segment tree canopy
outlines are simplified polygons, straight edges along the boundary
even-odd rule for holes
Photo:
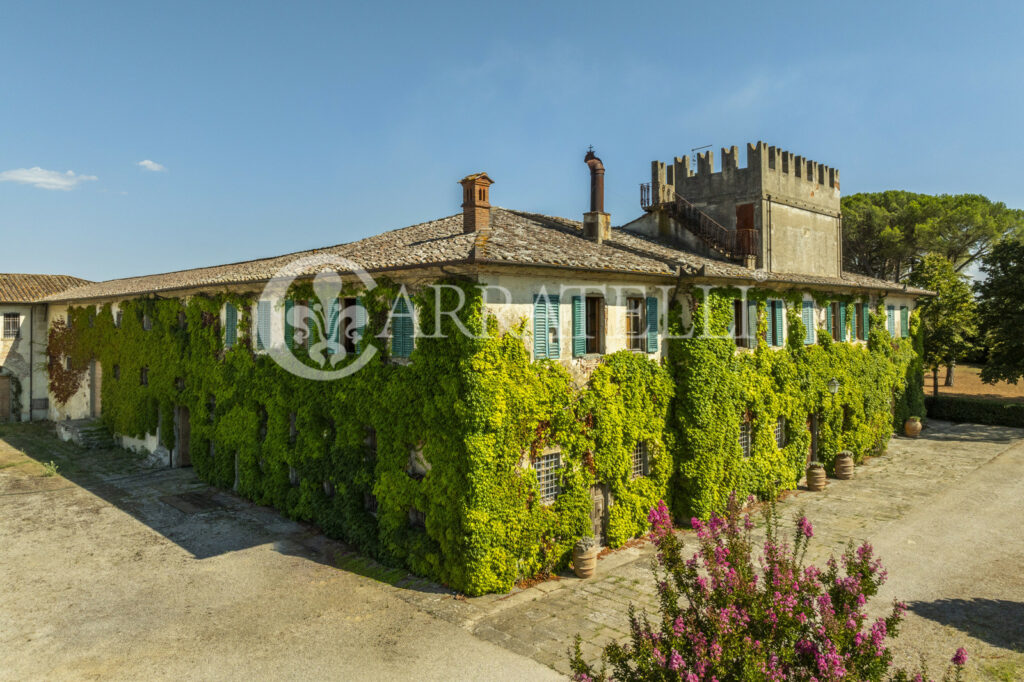
[[[986,276],[984,280],[975,285],[979,298],[979,309],[982,334],[989,351],[987,363],[982,367],[981,376],[983,381],[992,383],[1001,379],[1015,384],[1024,374],[1024,243],[1020,240],[1004,240],[993,247],[990,253],[984,257],[982,269]]]
[[[936,296],[922,299],[919,304],[921,321],[924,327],[924,366],[935,373],[940,366],[953,367],[971,344],[970,340],[977,330],[977,315],[975,302],[971,288],[963,274],[956,272],[950,260],[939,254],[926,254],[909,277],[910,284],[936,292]]]
[[[855,194],[842,198],[844,266],[848,269],[884,279],[899,281],[906,278],[915,265],[928,253],[939,254],[948,259],[958,273],[985,256],[1000,239],[1024,234],[1024,211],[1008,208],[1001,202],[994,202],[979,194],[931,195],[892,190],[883,192]]]

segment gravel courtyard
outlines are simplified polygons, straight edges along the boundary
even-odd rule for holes
[[[585,582],[568,575],[510,594],[467,599],[403,571],[379,566],[309,528],[202,484],[189,469],[147,469],[140,458],[120,450],[86,451],[54,439],[51,424],[0,425],[0,679],[204,679],[329,678],[360,679],[555,679],[566,670],[566,646],[578,631],[592,657],[607,640],[624,637],[628,603],[653,608],[649,569],[652,553],[647,542],[615,552],[599,561],[597,577]],[[858,468],[854,481],[832,481],[824,493],[791,493],[780,507],[785,518],[804,510],[816,527],[811,560],[819,561],[851,540],[870,539],[889,570],[890,580],[876,601],[881,611],[895,597],[911,606],[897,649],[899,662],[912,664],[924,653],[933,672],[941,669],[957,645],[969,649],[969,679],[1024,680],[1024,431],[933,422],[920,439],[894,438],[887,453]],[[59,473],[46,477],[44,464],[53,460]]]

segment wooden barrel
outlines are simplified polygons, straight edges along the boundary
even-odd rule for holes
[[[808,467],[806,474],[807,478],[807,486],[810,491],[819,491],[823,490],[826,484],[826,474],[824,468],[820,467]]]
[[[835,463],[835,477],[840,480],[849,480],[853,478],[854,474],[854,463],[852,453],[846,451],[838,453]]]

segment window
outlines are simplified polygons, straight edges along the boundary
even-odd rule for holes
[[[560,491],[558,472],[561,466],[560,457],[560,451],[553,451],[541,455],[534,460],[533,466],[537,476],[541,502],[547,504],[555,501]]]
[[[289,414],[289,444],[294,445],[297,440],[297,415],[294,411]]]
[[[186,312],[182,309],[178,314],[178,320],[179,328],[183,330],[188,330],[188,322]]]
[[[145,386],[149,386],[148,367],[144,365],[140,370],[140,385]]]
[[[225,304],[225,332],[224,345],[226,349],[232,348],[235,344],[237,340],[237,335],[238,309],[230,302]]]
[[[184,391],[185,387],[185,381],[183,377],[176,377],[174,383],[175,389],[180,392],[180,391]]]
[[[901,338],[909,338],[909,310],[907,306],[902,306],[899,308],[900,316],[900,334]]]
[[[114,321],[114,326],[118,329],[122,327],[123,315],[123,311],[119,310],[115,312]]]
[[[422,481],[431,468],[430,464],[425,458],[423,454],[423,446],[422,443],[415,447],[410,447],[409,454],[409,458],[406,469],[406,473],[412,478],[418,481]]]
[[[425,513],[414,507],[409,509],[409,523],[411,527],[416,528],[424,529],[425,525],[426,517]]]
[[[802,301],[802,319],[805,329],[804,345],[809,345],[815,342],[816,329],[815,312],[815,301],[806,299]]]
[[[573,357],[579,357],[589,354],[599,354],[604,352],[605,338],[605,302],[602,296],[573,296],[572,301],[573,325]]]
[[[152,329],[152,319],[148,314],[144,314],[142,320],[142,324],[143,330],[148,331]]]
[[[646,315],[644,298],[638,297],[628,297],[626,303],[627,348],[630,350],[643,352],[647,351],[647,331],[645,323]]]
[[[376,516],[378,511],[378,501],[375,495],[371,492],[366,492],[364,495],[364,509],[373,516]]]
[[[3,331],[4,338],[15,338],[19,336],[20,332],[20,314],[16,313],[5,313],[3,317],[4,326]]]
[[[819,416],[815,413],[808,418],[807,427],[810,434],[810,441],[808,455],[808,463],[818,461],[818,430]]]
[[[632,453],[632,478],[647,476],[649,472],[649,464],[648,447],[646,441],[639,441],[635,446]]]
[[[405,297],[399,297],[392,308],[391,331],[391,355],[395,358],[409,358],[413,349],[415,328],[414,321],[414,309]]]
[[[854,338],[860,340],[864,339],[864,322],[863,318],[864,304],[859,302],[854,304],[854,321],[853,325],[854,331]]]
[[[777,447],[781,449],[787,445],[786,431],[785,433],[786,422],[785,417],[779,416],[776,422],[774,432]]]
[[[550,294],[543,293],[534,295],[534,359],[560,358],[560,347],[559,314],[560,302],[558,294]]]
[[[216,417],[216,400],[213,394],[208,394],[207,402],[208,418],[209,423],[211,424],[215,423]]]
[[[113,368],[113,377],[116,381],[120,379],[120,367],[118,364],[114,364],[112,370]]]
[[[837,302],[832,302],[829,306],[827,315],[829,316],[828,327],[834,341],[842,341],[844,335],[841,322],[845,322],[840,318],[845,316],[840,312],[845,310],[846,307]]]
[[[360,320],[365,317],[365,312],[357,298],[346,298],[342,300],[343,305],[338,323],[338,332],[341,336],[341,342],[347,354],[355,354],[357,350],[357,337],[363,334],[365,323]]]
[[[730,327],[730,332],[737,346],[743,348],[756,348],[757,314],[757,305],[755,301],[747,299],[734,299],[733,306],[734,306],[733,317]]]
[[[256,322],[257,330],[257,350],[265,350],[270,347],[271,337],[271,302],[268,300],[259,300],[257,303],[257,318]]]
[[[738,441],[744,458],[749,458],[751,454],[752,430],[752,421],[750,412],[746,411],[741,415],[740,426]]]
[[[896,337],[895,316],[895,310],[894,306],[887,306],[886,313],[887,311],[887,330],[891,337]]]
[[[766,303],[768,322],[766,333],[769,345],[779,347],[784,345],[784,304],[782,300],[774,299],[769,299]]]
[[[66,371],[72,371],[72,364],[71,357],[66,355],[65,360],[65,367]]]

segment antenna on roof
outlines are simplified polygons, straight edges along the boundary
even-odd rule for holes
[[[593,149],[593,145],[588,145],[588,152],[593,152],[594,148]]]
[[[691,154],[690,156],[692,165],[694,170],[696,169],[697,160],[695,152],[712,147],[711,143],[706,145],[694,148],[691,148]]]

